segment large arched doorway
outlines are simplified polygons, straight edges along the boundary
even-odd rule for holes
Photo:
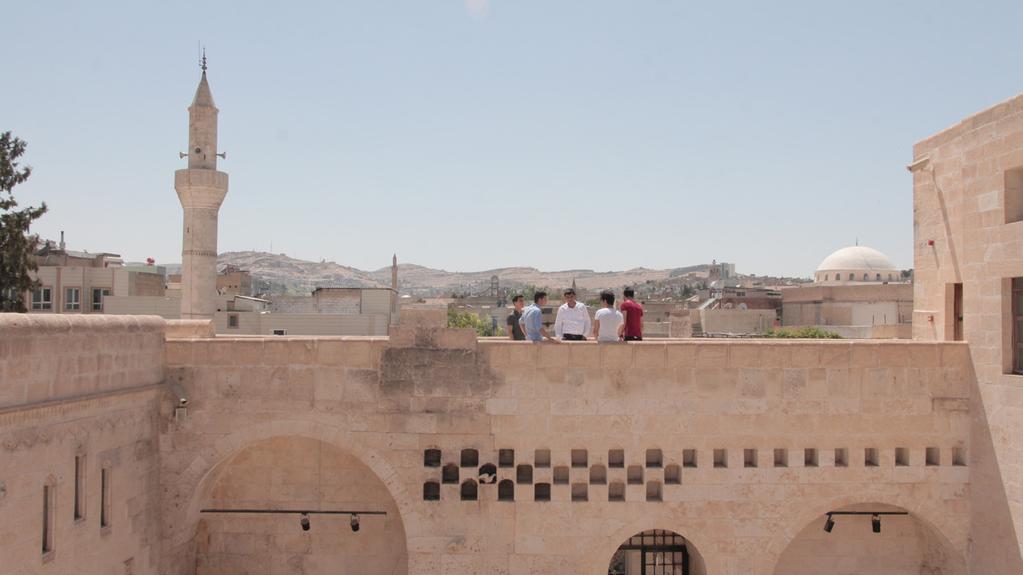
[[[248,446],[217,467],[205,492],[202,509],[316,510],[321,511],[357,510],[386,512],[384,516],[360,516],[356,532],[348,515],[311,514],[304,518],[294,513],[235,514],[214,512],[201,514],[196,534],[196,574],[294,572],[308,575],[344,572],[374,574],[407,573],[407,559],[405,533],[396,503],[385,485],[366,465],[342,449],[320,440],[290,436],[267,439]]]
[[[866,503],[842,507],[821,515],[805,526],[783,551],[774,570],[774,575],[808,575],[822,573],[834,575],[858,575],[864,573],[880,575],[926,574],[931,575],[959,575],[965,573],[965,566],[962,559],[943,536],[919,517],[898,506],[872,503]]]
[[[672,530],[647,530],[634,535],[620,545],[611,558],[608,568],[608,575],[706,575],[706,568],[702,557],[690,541]]]

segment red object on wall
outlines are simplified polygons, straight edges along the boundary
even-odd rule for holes
[[[935,241],[931,239],[930,239],[928,240],[927,241],[927,245],[932,247],[935,245]]]

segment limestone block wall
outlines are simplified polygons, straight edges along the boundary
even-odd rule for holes
[[[146,316],[52,316],[21,314],[0,314],[0,373],[3,377],[0,387],[0,408],[14,407],[136,387],[161,382],[164,366],[163,333],[164,319]]]
[[[947,558],[934,573],[965,573],[968,547],[971,370],[966,345],[915,342],[685,341],[614,345],[477,341],[471,331],[400,328],[388,341],[359,338],[225,338],[168,341],[168,377],[188,391],[189,417],[171,424],[161,445],[164,550],[162,573],[191,573],[197,557],[209,557],[203,543],[227,536],[198,512],[218,499],[217,484],[247,447],[286,437],[312,440],[356,458],[386,487],[400,515],[410,573],[604,573],[615,548],[631,536],[647,529],[671,529],[689,540],[707,573],[788,573],[779,559],[812,521],[828,511],[852,505],[888,505],[910,511],[918,562],[937,554]],[[277,557],[319,571],[308,547],[299,546]],[[256,540],[271,541],[287,526],[267,525]],[[901,546],[882,545],[896,560],[906,560]],[[259,504],[283,505],[287,498],[270,496]],[[327,504],[315,491],[305,491],[316,503]]]
[[[1023,432],[1023,376],[1012,374],[1011,350],[1012,328],[1011,277],[1023,277],[1023,225],[1013,207],[1020,196],[1013,186],[1013,177],[1023,165],[1023,96],[1016,96],[915,145],[913,162],[918,162],[914,175],[915,290],[914,337],[923,340],[950,340],[955,336],[954,285],[961,282],[963,298],[963,338],[968,342],[978,381],[973,435],[977,440],[972,453],[975,568],[976,573],[1023,572],[1021,553],[1023,526],[1023,447],[1017,439]]]
[[[159,559],[158,404],[164,370],[162,319],[142,317],[52,317],[0,314],[0,435],[0,570],[4,573],[157,573]],[[43,548],[44,519],[46,515],[51,529],[49,551]],[[49,514],[44,513],[44,488],[52,492]]]

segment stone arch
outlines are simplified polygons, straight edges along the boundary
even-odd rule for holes
[[[716,553],[711,541],[694,532],[692,538],[686,528],[688,519],[666,509],[651,512],[649,508],[643,507],[644,511],[629,521],[613,523],[618,527],[605,537],[599,538],[588,549],[586,556],[593,558],[587,572],[602,575],[607,574],[609,562],[620,546],[631,537],[641,532],[655,529],[673,532],[683,536],[692,545],[691,549],[696,552],[697,558],[702,565],[702,571],[691,571],[692,575],[701,575],[724,572],[724,563],[721,557]]]
[[[180,562],[182,553],[190,555],[195,551],[192,544],[200,517],[200,508],[216,481],[218,474],[231,459],[247,447],[277,437],[294,437],[321,441],[345,452],[367,467],[384,485],[397,506],[402,526],[408,526],[407,518],[413,514],[415,502],[395,471],[382,455],[359,440],[356,435],[337,426],[314,421],[288,419],[260,423],[236,430],[221,437],[211,445],[199,450],[185,469],[177,478],[174,488],[165,494],[164,509],[169,516],[164,519],[164,553],[169,563]]]
[[[944,570],[933,571],[934,575],[959,575],[967,573],[962,546],[955,545],[946,533],[955,522],[965,523],[965,519],[938,508],[926,506],[926,501],[906,495],[899,494],[893,497],[861,496],[845,496],[832,499],[830,505],[814,506],[802,506],[793,513],[792,518],[779,528],[779,534],[770,542],[763,556],[759,558],[755,572],[759,574],[787,575],[788,571],[778,571],[785,552],[795,542],[807,533],[815,533],[818,529],[822,534],[827,511],[858,511],[867,510],[908,511],[910,517],[919,527],[923,545],[927,547],[927,552],[940,555]],[[940,525],[932,521],[932,517],[942,519]],[[843,516],[835,516],[836,525],[842,520]]]

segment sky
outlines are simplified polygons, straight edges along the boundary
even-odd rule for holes
[[[180,262],[182,215],[172,183],[187,144],[187,109],[199,79],[199,46],[206,46],[212,92],[220,112],[219,145],[231,186],[220,212],[219,251],[258,250],[370,269],[388,266],[393,252],[402,261],[459,272],[528,265],[545,270],[664,268],[719,261],[734,262],[739,273],[808,276],[830,252],[856,242],[882,250],[901,268],[912,267],[912,179],[906,170],[914,143],[1021,91],[1023,2],[870,1],[844,2],[756,2],[460,0],[281,2],[11,2],[4,5],[5,79],[0,88],[0,126],[29,143],[24,160],[34,172],[14,193],[23,206],[45,201],[50,210],[32,230],[55,240],[64,229],[70,249],[121,253],[129,261]]]

